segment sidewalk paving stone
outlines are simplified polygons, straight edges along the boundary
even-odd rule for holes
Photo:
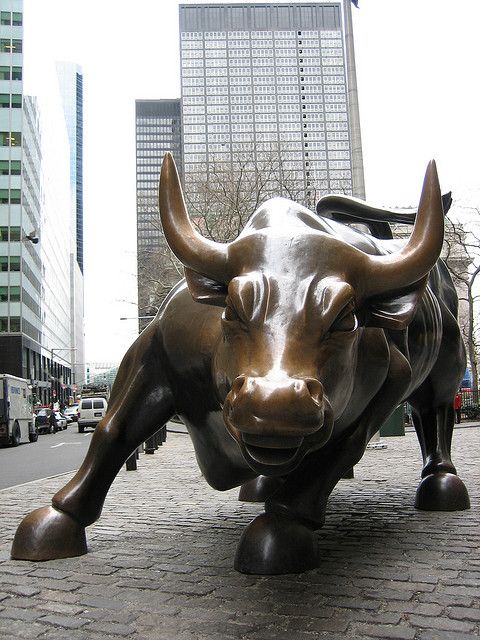
[[[462,640],[480,637],[480,427],[474,426],[455,430],[453,450],[457,470],[469,489],[472,505],[470,511],[449,513],[420,512],[412,507],[421,469],[421,456],[415,433],[385,440],[387,449],[368,450],[355,471],[355,479],[341,481],[330,499],[325,526],[317,535],[321,557],[318,568],[302,575],[280,576],[246,576],[233,571],[233,557],[243,528],[262,510],[259,504],[239,503],[237,490],[220,493],[209,488],[200,475],[188,436],[169,432],[166,444],[152,456],[141,455],[136,472],[121,471],[108,494],[101,520],[87,530],[90,553],[83,557],[38,563],[14,562],[9,557],[11,542],[18,523],[28,511],[49,503],[53,493],[69,479],[70,473],[0,491],[0,639],[68,640],[277,640],[359,640],[365,638],[409,640]]]

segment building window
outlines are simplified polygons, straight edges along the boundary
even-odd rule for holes
[[[7,161],[9,160],[0,160],[0,175],[21,175],[21,161],[15,160]]]
[[[21,146],[21,132],[0,132],[0,146]]]
[[[0,242],[7,242],[10,238],[10,241],[20,241],[20,227],[10,226],[11,227],[5,226],[0,226]]]
[[[10,256],[10,260],[7,256],[0,256],[0,271],[13,271],[20,272],[20,256]]]
[[[22,108],[22,96],[18,94],[12,94],[14,95],[6,94],[0,94],[0,108]]]
[[[10,25],[17,26],[22,26],[23,21],[22,18],[22,13],[18,12],[14,12],[12,13],[8,11],[2,11],[0,14],[0,24],[10,26]]]
[[[22,40],[18,39],[12,39],[2,38],[0,41],[0,52],[15,53],[22,53]]]
[[[0,204],[21,204],[21,193],[19,189],[10,189],[12,190],[4,189],[0,189]]]
[[[20,317],[10,317],[10,332],[20,332]]]
[[[5,302],[9,300],[12,302],[20,302],[20,286],[10,286],[10,289],[6,286],[0,286],[0,302]]]
[[[0,80],[22,80],[22,68],[20,67],[0,66]]]

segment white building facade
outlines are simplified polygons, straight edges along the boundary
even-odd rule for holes
[[[0,0],[0,283],[0,371],[30,379],[37,400],[45,404],[55,400],[66,400],[71,393],[74,382],[72,368],[77,348],[72,330],[71,254],[75,236],[71,213],[70,164],[70,148],[56,70],[53,64],[49,65],[32,46],[29,50],[27,31],[36,27],[30,23],[27,30],[22,0]]]

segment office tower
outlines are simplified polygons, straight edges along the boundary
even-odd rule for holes
[[[72,365],[76,348],[72,339],[70,259],[73,235],[70,212],[70,175],[69,144],[57,77],[53,62],[49,64],[34,46],[29,49],[27,31],[22,0],[0,0],[0,371],[32,380],[33,395],[42,403],[65,399],[73,392]]]
[[[57,62],[56,65],[70,148],[70,172],[73,224],[75,231],[75,248],[76,260],[83,275],[83,74],[80,67],[76,64],[71,62]]]
[[[140,330],[149,323],[148,316],[155,313],[159,300],[159,296],[181,277],[170,262],[159,220],[158,205],[158,183],[163,156],[168,150],[172,153],[180,171],[182,166],[181,125],[180,100],[136,100],[136,191],[137,213],[137,248],[139,323]],[[167,262],[161,260],[162,253],[165,257]],[[163,272],[160,277],[159,264]]]
[[[84,265],[83,212],[83,75],[80,67],[76,63],[62,61],[56,63],[58,79],[69,143],[70,163],[71,227],[73,231],[71,235],[70,278],[71,338],[75,356],[73,360],[74,364],[74,382],[81,383],[85,379],[84,308],[84,284],[83,269]]]
[[[184,178],[187,193],[215,167],[234,168],[236,163],[250,159],[251,167],[264,165],[266,157],[281,157],[281,170],[286,180],[302,187],[305,202],[311,203],[326,193],[344,193],[364,197],[362,157],[356,97],[353,43],[351,35],[350,4],[348,0],[343,8],[342,2],[270,4],[210,4],[180,5],[180,35]]]

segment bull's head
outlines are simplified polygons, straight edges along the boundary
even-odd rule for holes
[[[251,467],[261,474],[281,474],[290,471],[308,451],[323,445],[330,437],[334,421],[345,411],[352,393],[359,341],[365,326],[400,329],[406,327],[412,318],[428,274],[438,258],[443,240],[443,215],[440,191],[434,162],[429,163],[414,229],[405,247],[394,254],[378,256],[365,253],[334,236],[320,231],[314,215],[294,202],[279,198],[262,205],[235,241],[223,244],[206,239],[196,230],[188,216],[174,162],[168,153],[162,165],[159,200],[161,217],[165,236],[172,250],[184,265],[188,288],[196,301],[223,307],[222,324],[223,337],[215,355],[214,373],[222,402],[225,423]]]

